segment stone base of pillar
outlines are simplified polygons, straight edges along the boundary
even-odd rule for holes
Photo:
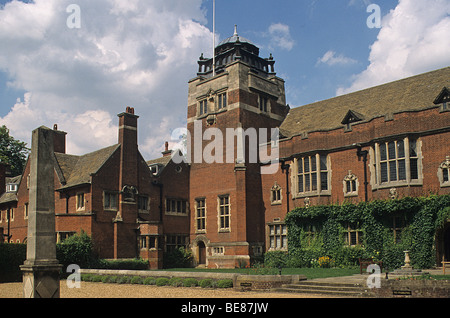
[[[60,274],[62,265],[52,262],[44,264],[27,264],[25,261],[25,265],[20,266],[23,274],[23,294],[24,298],[60,298]]]

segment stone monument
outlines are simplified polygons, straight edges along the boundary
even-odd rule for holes
[[[389,273],[389,275],[396,276],[419,276],[427,274],[430,274],[427,272],[423,272],[419,269],[414,269],[411,265],[410,261],[411,262],[408,250],[404,251],[405,255],[405,258],[404,263],[406,264],[399,269],[394,270],[393,272]]]
[[[54,133],[51,129],[44,127],[40,127],[33,131],[32,136],[32,145],[30,157],[29,209],[27,243],[27,258],[25,262],[21,267],[23,274],[23,286],[24,298],[60,298],[60,282],[59,278],[61,267],[56,258],[56,237],[55,226],[54,187]]]

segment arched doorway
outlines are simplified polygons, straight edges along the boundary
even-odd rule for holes
[[[450,261],[450,222],[447,222],[443,228],[438,232],[436,243],[436,249],[438,253],[437,258],[437,264],[438,266],[442,266],[442,261]]]
[[[203,267],[208,265],[207,254],[207,250],[209,243],[209,241],[207,237],[203,235],[199,235],[192,241],[191,246],[194,256],[194,266],[201,266]]]
[[[450,226],[447,226],[443,236],[444,250],[444,261],[450,261]]]
[[[206,247],[203,241],[199,241],[201,242],[198,242],[198,265],[206,265]]]

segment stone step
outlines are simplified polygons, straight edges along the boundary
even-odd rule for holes
[[[358,284],[335,282],[306,281],[302,281],[294,284],[286,284],[279,288],[274,290],[277,292],[300,293],[317,294],[322,294],[333,295],[337,297],[357,297],[366,296],[366,289],[360,284]]]
[[[286,284],[281,287],[286,288],[294,289],[311,290],[311,289],[318,290],[323,290],[342,291],[354,291],[358,292],[362,290],[362,288],[361,287],[349,286],[333,285],[327,284]]]
[[[314,289],[298,289],[286,288],[282,287],[275,290],[274,289],[275,292],[286,293],[297,293],[312,294],[316,294],[318,295],[322,294],[327,295],[333,295],[337,297],[360,297],[364,296],[365,292],[363,291],[338,291],[334,290]]]

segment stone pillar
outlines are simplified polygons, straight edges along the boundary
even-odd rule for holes
[[[33,131],[32,136],[32,145],[30,159],[30,179],[29,202],[28,230],[27,239],[27,258],[25,262],[21,267],[23,274],[23,284],[24,298],[59,298],[60,294],[60,282],[59,278],[61,267],[56,258],[56,244],[54,195],[54,162],[53,131],[45,127],[41,127]]]

